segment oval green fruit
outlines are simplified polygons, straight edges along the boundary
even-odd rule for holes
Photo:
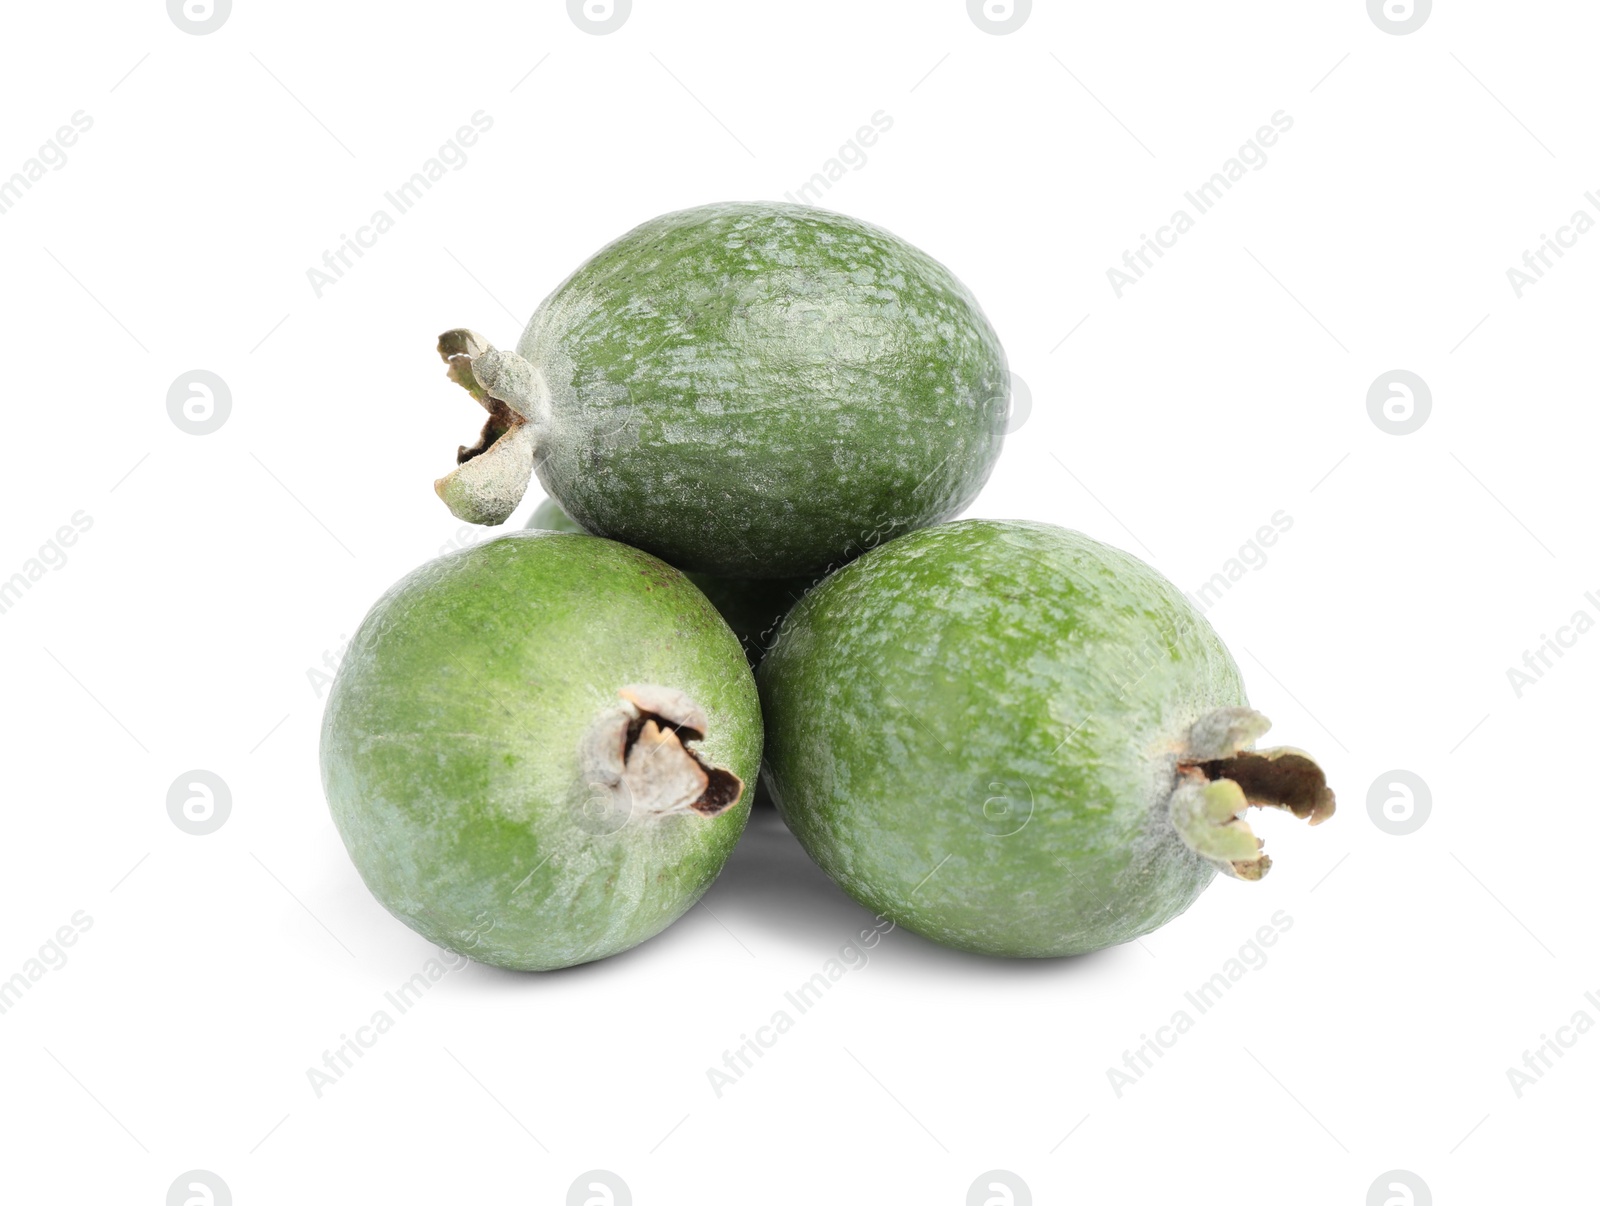
[[[767,648],[776,635],[786,614],[817,580],[811,576],[789,579],[730,579],[701,574],[687,574],[689,578],[711,601],[740,642],[752,667],[758,665]],[[582,528],[571,520],[553,499],[546,498],[535,509],[525,527],[531,529],[555,531],[582,532]]]
[[[580,267],[540,305],[514,352],[502,352],[469,330],[448,331],[438,345],[452,376],[490,413],[478,443],[457,453],[460,467],[435,485],[454,514],[477,523],[504,523],[535,471],[545,489],[582,528],[644,549],[687,571],[737,578],[794,578],[841,564],[877,543],[956,514],[977,494],[1000,451],[1009,400],[1009,378],[1001,344],[972,296],[944,266],[885,230],[842,215],[781,202],[708,205],[655,218],[616,240]]]
[[[348,647],[328,700],[322,730],[322,778],[336,825],[363,879],[383,906],[434,943],[492,965],[545,970],[591,961],[631,948],[660,931],[694,904],[730,855],[748,816],[751,777],[757,770],[763,731],[754,683],[739,644],[707,600],[679,572],[641,551],[588,535],[521,532],[445,555],[404,577],[372,608]]]
[[[796,606],[757,673],[768,731],[763,786],[814,861],[863,905],[941,943],[991,954],[1040,957],[1080,953],[1131,940],[1170,921],[1193,902],[1218,871],[1258,879],[1270,863],[1240,815],[1252,804],[1282,807],[1317,824],[1333,812],[1333,797],[1314,761],[1297,751],[1250,749],[1269,722],[1248,707],[1237,665],[1210,626],[1175,587],[1137,559],[1071,531],[1036,523],[969,520],[899,537],[834,574]]]

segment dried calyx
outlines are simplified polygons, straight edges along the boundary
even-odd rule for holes
[[[585,778],[590,790],[610,794],[620,813],[630,815],[636,810],[650,817],[689,812],[709,817],[721,814],[740,800],[744,783],[730,771],[708,764],[687,743],[703,740],[709,727],[705,711],[682,691],[647,684],[624,687],[617,692],[624,703],[601,717],[587,734],[581,754]]]
[[[1271,727],[1269,719],[1247,708],[1226,708],[1205,715],[1191,727],[1186,748],[1177,763],[1177,782],[1170,798],[1170,816],[1185,844],[1227,873],[1244,880],[1259,880],[1272,864],[1242,815],[1251,806],[1281,808],[1315,826],[1334,814],[1335,800],[1319,765],[1306,753],[1285,746],[1256,751],[1248,747]]]
[[[476,444],[457,449],[458,468],[435,482],[435,490],[455,516],[469,522],[493,525],[505,522],[522,498],[532,475],[537,448],[536,421],[540,394],[535,369],[515,353],[501,352],[475,332],[457,328],[440,336],[437,350],[448,366],[447,376],[469,392],[489,414]]]

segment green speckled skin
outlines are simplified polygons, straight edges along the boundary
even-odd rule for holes
[[[880,547],[829,578],[795,608],[757,673],[768,728],[764,785],[786,822],[816,862],[863,905],[941,943],[968,950],[1026,958],[1074,954],[1124,942],[1157,928],[1190,906],[1215,873],[1178,838],[1166,810],[1188,727],[1207,711],[1246,703],[1238,668],[1214,631],[1177,589],[1138,559],[1074,532],[1038,523],[970,520],[925,529]]]
[[[752,669],[757,665],[777,633],[784,617],[816,580],[810,576],[793,579],[730,579],[700,574],[688,574],[689,578],[715,606],[741,643]],[[584,530],[571,520],[554,500],[548,498],[540,502],[525,527],[539,530],[580,532]]]
[[[879,227],[825,211],[783,203],[719,204],[665,215],[635,229],[590,258],[539,307],[516,349],[541,375],[546,402],[537,418],[537,473],[544,487],[584,529],[643,548],[680,568],[729,578],[780,578],[813,575],[889,538],[956,514],[978,493],[1000,451],[1010,393],[1004,352],[973,297],[941,264]]]
[[[679,572],[638,550],[588,535],[521,532],[440,557],[400,580],[372,609],[351,642],[327,702],[322,734],[323,782],[336,824],[362,877],[384,907],[434,943],[488,963],[520,969],[549,969],[592,961],[630,948],[659,932],[694,904],[720,871],[747,819],[763,735],[754,684],[738,643],[711,605]],[[693,748],[709,763],[729,769],[747,785],[740,800],[720,816],[635,814],[617,833],[593,835],[577,822],[587,791],[578,755],[581,740],[603,712],[619,705],[618,688],[642,682],[677,688],[706,709],[710,731]]]

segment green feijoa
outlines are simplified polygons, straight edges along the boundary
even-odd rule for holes
[[[1038,523],[970,520],[924,529],[876,549],[824,581],[792,611],[757,673],[768,731],[763,786],[814,861],[865,906],[946,945],[1000,955],[1037,957],[1080,953],[1131,940],[1168,922],[1191,904],[1219,870],[1242,879],[1259,879],[1270,863],[1241,816],[1250,805],[1283,807],[1315,824],[1333,813],[1334,799],[1314,761],[1296,750],[1252,748],[1269,723],[1249,707],[1236,663],[1210,626],[1178,590],[1142,561],[1074,532]]]
[[[738,643],[711,605],[679,572],[639,550],[589,535],[519,532],[441,557],[405,576],[372,608],[348,647],[327,703],[322,732],[322,779],[337,827],[368,888],[394,915],[435,943],[487,963],[519,969],[551,969],[591,961],[628,949],[662,930],[695,903],[717,875],[745,825],[763,733],[754,683]]]
[[[687,574],[689,578],[715,606],[741,643],[752,668],[758,664],[788,611],[817,580],[809,576],[791,579],[730,579],[701,574]],[[530,529],[576,532],[584,530],[571,520],[553,499],[546,498],[536,507],[526,526]]]
[[[971,294],[944,266],[892,234],[859,220],[799,205],[761,202],[710,205],[657,217],[622,236],[585,262],[540,305],[513,352],[501,351],[473,331],[453,329],[438,341],[450,375],[490,413],[477,444],[458,450],[459,467],[435,486],[455,514],[476,523],[504,523],[536,472],[545,489],[582,528],[644,549],[685,570],[735,578],[782,578],[816,574],[897,535],[957,514],[980,490],[1001,448],[1010,392],[1006,361],[996,335]]]
[[[559,532],[584,533],[584,529],[571,520],[554,499],[546,497],[538,505],[532,513],[526,525],[526,529]]]

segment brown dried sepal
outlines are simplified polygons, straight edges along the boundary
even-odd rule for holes
[[[1194,851],[1237,878],[1253,881],[1263,878],[1272,862],[1242,816],[1250,806],[1280,808],[1314,826],[1330,818],[1335,810],[1335,798],[1319,765],[1305,752],[1285,746],[1253,751],[1247,747],[1271,726],[1266,717],[1247,708],[1228,708],[1203,716],[1190,730],[1187,752],[1178,760],[1176,784],[1169,801],[1169,813],[1181,837]]]
[[[1319,765],[1307,754],[1291,747],[1273,747],[1262,751],[1240,751],[1230,758],[1204,761],[1194,765],[1210,780],[1227,779],[1237,783],[1251,805],[1284,809],[1315,827],[1335,813],[1335,798]]]

